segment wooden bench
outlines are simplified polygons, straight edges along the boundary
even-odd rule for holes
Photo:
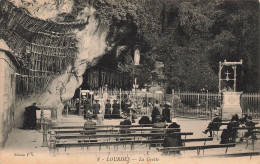
[[[222,157],[226,158],[231,157],[242,157],[249,156],[251,158],[252,156],[256,156],[260,155],[260,152],[243,152],[241,153],[237,153],[223,154],[205,155],[207,156],[196,156],[199,157],[218,157],[222,158]]]
[[[80,148],[86,147],[88,148],[92,146],[99,146],[99,150],[101,150],[101,147],[104,146],[113,146],[118,148],[119,145],[131,145],[131,150],[133,149],[133,145],[136,144],[149,144],[153,143],[157,144],[158,143],[162,143],[163,141],[163,139],[153,139],[149,140],[127,140],[119,141],[101,142],[91,142],[73,143],[56,143],[55,148],[59,148],[64,147],[66,151],[66,148],[77,147],[82,147]]]
[[[167,153],[169,155],[170,152],[175,152],[189,150],[197,150],[197,155],[201,154],[200,153],[200,150],[203,150],[203,154],[204,154],[204,150],[206,149],[221,148],[226,148],[225,154],[226,153],[229,147],[235,147],[236,144],[232,144],[234,143],[230,144],[226,144],[210,145],[194,146],[188,146],[174,147],[170,147],[158,148],[156,149],[160,152]]]
[[[97,129],[103,128],[107,128],[108,130],[108,128],[112,129],[117,128],[125,128],[140,127],[151,127],[154,125],[152,124],[142,124],[140,125],[99,125],[93,126]],[[83,126],[53,126],[52,129],[82,129],[85,127]]]
[[[80,134],[87,133],[102,133],[100,132],[109,133],[118,133],[122,130],[123,131],[133,132],[137,131],[144,132],[155,132],[159,131],[164,132],[168,130],[173,130],[177,132],[178,132],[181,130],[177,128],[168,128],[170,129],[162,128],[148,128],[150,129],[141,128],[127,129],[129,128],[124,129],[124,128],[122,129],[103,129],[89,130],[85,130],[81,129],[77,130],[53,130],[57,133],[55,134],[70,133],[82,133]]]
[[[135,139],[137,137],[164,137],[168,134],[162,133],[131,133],[121,134],[117,133],[119,134],[100,134],[84,135],[72,135],[56,136],[56,139],[60,140],[63,139],[82,139],[99,138],[108,138],[109,141],[112,137],[116,139],[122,137],[133,137]],[[193,135],[193,133],[191,132],[175,132],[175,134],[184,135],[184,136],[189,135]],[[209,139],[210,141],[210,138]]]
[[[99,146],[99,150],[101,150],[101,147],[104,146],[110,146],[114,145],[118,150],[118,145],[131,145],[131,150],[133,149],[133,145],[139,143],[144,144],[162,144],[164,140],[163,138],[155,139],[149,138],[149,139],[142,140],[144,139],[132,140],[120,140],[110,141],[112,140],[106,141],[97,141],[97,140],[93,142],[93,140],[82,140],[82,142],[71,142],[74,140],[69,140],[69,142],[62,142],[56,143],[56,146],[57,148],[64,147],[65,149],[69,147],[84,147]],[[212,138],[192,138],[190,139],[182,139],[182,142],[192,142],[205,141],[204,146],[206,142],[207,141],[211,141],[214,139]],[[159,136],[161,137],[166,135],[164,134],[156,133],[148,135],[147,133],[144,137],[150,136],[149,137]],[[128,136],[127,134],[121,134],[114,137],[129,137],[133,136],[137,137],[139,134],[129,134],[132,136]],[[56,139],[75,139],[74,136],[65,136],[63,137],[59,137]],[[101,135],[97,137],[109,137],[107,136]],[[90,136],[94,138],[98,136]],[[149,147],[149,151],[151,146],[151,145]],[[111,137],[113,136],[108,136]],[[81,138],[76,138],[79,139]]]
[[[251,139],[252,143],[251,141],[252,145],[254,151],[255,144],[255,140],[256,142],[257,138],[258,137],[254,136],[255,133],[255,135],[259,133],[260,133],[260,131],[256,131],[254,130],[260,129],[260,127],[237,127],[233,129],[242,130],[252,130],[252,134],[254,134],[252,135],[247,138],[245,138],[246,140],[246,149],[249,145],[249,142]],[[243,135],[242,138],[244,138]]]

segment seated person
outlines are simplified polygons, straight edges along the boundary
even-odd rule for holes
[[[162,116],[158,115],[157,115],[155,119],[155,122],[152,127],[155,128],[166,128],[167,126],[167,124],[166,123],[162,121]],[[157,136],[153,137],[150,138],[154,139],[160,139],[163,137]],[[156,130],[151,130],[151,133],[158,133],[158,131]],[[156,147],[156,144],[151,144],[151,147]]]
[[[92,116],[90,112],[91,111],[87,111],[86,119],[87,119],[85,123],[84,124],[84,130],[93,130],[94,131],[96,128],[95,129],[96,123],[92,121]],[[84,132],[84,134],[97,134],[95,132],[86,132],[88,133]]]
[[[248,115],[246,113],[243,118],[239,119],[239,123],[244,124],[246,124],[248,120]]]
[[[131,125],[130,117],[128,114],[124,121],[122,121],[121,120],[120,125]],[[128,131],[129,127],[120,127],[120,133],[130,133],[130,132],[129,129]]]
[[[226,129],[224,129],[221,135],[221,140],[220,144],[230,143],[231,142],[235,142],[236,137],[237,133],[237,129],[232,129],[235,127],[239,127],[239,119],[237,114],[236,114],[232,116],[231,122],[229,122]]]
[[[166,128],[167,126],[167,124],[166,123],[162,121],[162,117],[159,115],[157,115],[155,121],[154,125],[153,123],[153,128]]]
[[[173,122],[167,127],[170,128],[180,128],[180,126],[181,125],[177,124],[177,120],[178,119],[174,118],[170,121]]]
[[[206,130],[202,132],[206,134],[209,132],[210,132],[210,136],[208,137],[212,137],[212,131],[219,131],[219,129],[221,125],[215,124],[217,122],[221,123],[222,122],[221,118],[220,118],[218,113],[215,113],[215,117],[208,125]]]
[[[142,124],[151,124],[151,122],[148,116],[142,116],[142,117],[139,121],[138,123],[141,125]]]
[[[167,134],[165,138],[164,139],[163,143],[163,147],[174,147],[183,146],[183,143],[181,139],[181,135],[174,132],[176,131],[168,129],[171,128],[180,128],[180,126],[181,125],[177,124],[177,119],[172,119],[172,124],[169,125],[167,130],[166,133]],[[180,151],[176,151],[178,152],[171,152],[171,155],[179,155],[180,153]]]
[[[244,137],[247,138],[250,136],[252,137],[252,139],[256,140],[257,138],[254,134],[252,129],[247,129],[249,130],[245,133]],[[245,125],[247,127],[255,127],[255,124],[257,124],[252,121],[252,116],[248,116],[247,121]]]

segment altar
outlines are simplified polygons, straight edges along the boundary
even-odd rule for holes
[[[236,114],[240,117],[238,118],[242,118],[242,109],[240,105],[240,100],[242,92],[223,92],[223,102],[221,107],[222,111],[222,120],[230,120],[232,116],[232,115]]]
[[[233,114],[234,115],[236,114],[240,117],[238,118],[242,118],[242,109],[240,105],[241,97],[242,92],[237,92],[236,88],[237,78],[237,66],[242,64],[243,61],[241,60],[238,62],[227,62],[225,59],[224,62],[219,62],[219,93],[223,95],[223,99],[221,107],[221,112],[222,120],[231,120]],[[226,77],[223,78],[222,74],[223,68],[224,66],[225,68],[226,73]],[[233,86],[228,85],[228,83],[230,80],[233,84]],[[225,85],[225,87],[222,86],[222,82],[226,82]]]

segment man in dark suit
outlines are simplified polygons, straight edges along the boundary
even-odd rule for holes
[[[97,103],[93,104],[93,108],[92,106],[93,110],[93,112],[95,118],[98,113],[101,107],[99,103],[99,100],[97,99],[94,101]]]
[[[120,118],[120,106],[117,101],[118,100],[114,100],[114,102],[112,106],[113,110],[112,113],[112,117],[115,118]]]
[[[24,129],[36,129],[36,110],[40,110],[41,109],[37,107],[35,102],[34,104],[33,102],[32,106],[27,107],[25,108],[24,119]]]
[[[162,112],[163,122],[165,122],[165,121],[169,123],[171,122],[170,117],[170,110],[171,104],[168,102],[166,102],[165,105],[165,107]]]
[[[105,114],[104,118],[111,118],[111,113],[112,115],[111,111],[111,108],[112,106],[110,102],[110,99],[107,99],[107,103],[105,105]]]
[[[218,113],[215,113],[215,117],[208,125],[206,130],[202,132],[205,134],[207,134],[207,132],[210,132],[210,136],[208,137],[212,137],[212,132],[215,131],[213,130],[218,131],[221,125],[215,124],[216,123],[221,123],[222,122],[221,118],[220,118]]]
[[[156,117],[159,116],[160,116],[159,106],[160,106],[159,102],[160,101],[156,100],[153,108],[151,118],[152,116],[152,122],[151,120],[152,124],[156,122]]]
[[[84,112],[84,119],[88,119],[85,117],[87,116],[87,112],[90,111],[91,111],[91,106],[90,101],[91,100],[87,99],[83,102]]]

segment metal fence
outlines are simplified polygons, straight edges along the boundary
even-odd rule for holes
[[[119,90],[103,92],[100,90],[96,90],[98,91],[93,91],[92,95],[87,94],[83,96],[85,96],[91,100],[91,106],[94,102],[94,99],[99,99],[100,101],[99,102],[101,106],[101,110],[104,110],[106,101],[108,99],[110,99],[112,104],[113,104],[113,100],[117,99],[121,107],[121,103],[127,95],[129,101],[130,99],[133,104],[134,108],[137,112],[137,114],[146,115],[151,115],[152,110],[154,102],[158,100],[162,105],[164,101],[164,95],[165,94],[161,93],[143,92],[139,90],[137,91],[129,91]],[[74,99],[71,99],[68,103],[68,108],[71,110],[76,110],[76,103],[81,101],[81,105],[83,102],[82,98],[78,98],[78,100]]]
[[[173,110],[174,108],[173,113],[175,117],[185,117],[204,118],[208,119],[212,118],[214,112],[221,112],[220,105],[221,107],[222,101],[222,95],[218,93],[200,92],[179,91],[175,91],[173,95],[174,95],[174,99],[172,96]],[[251,115],[255,119],[259,119],[260,117],[260,93],[243,93],[241,96],[241,102],[240,102],[243,114],[247,114]]]

